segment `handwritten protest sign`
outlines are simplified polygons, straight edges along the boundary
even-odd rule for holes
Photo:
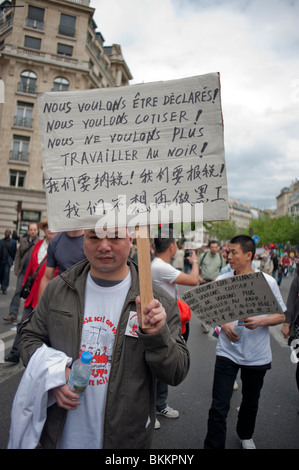
[[[45,186],[47,198],[49,226],[54,231],[94,228],[101,219],[103,226],[135,225],[149,225],[159,223],[223,220],[228,218],[228,202],[224,150],[219,74],[214,73],[185,79],[112,88],[77,91],[43,93],[38,96],[38,104]]]
[[[250,274],[238,275],[202,285],[187,291],[182,295],[182,298],[201,321],[204,325],[214,327],[229,322],[247,317],[265,314],[282,313],[282,309],[261,271]]]

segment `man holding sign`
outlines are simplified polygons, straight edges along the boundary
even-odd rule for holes
[[[269,327],[283,322],[286,315],[279,313],[268,315],[259,315],[238,319],[243,327],[241,339],[235,329],[238,321],[221,325],[221,329],[216,349],[216,358],[213,389],[212,395],[213,399],[209,414],[207,435],[204,444],[205,449],[225,448],[226,430],[226,420],[230,405],[234,382],[239,369],[241,369],[242,391],[242,400],[238,416],[237,431],[243,448],[254,449],[255,447],[252,437],[254,431],[260,393],[266,371],[271,368],[272,355],[270,345]],[[248,235],[241,235],[232,239],[230,243],[228,261],[234,271],[219,276],[217,280],[223,279],[236,275],[253,273],[252,262],[255,252],[255,243]],[[286,309],[276,282],[272,277],[263,273],[272,291],[284,312]]]
[[[189,354],[185,343],[180,336],[180,318],[176,301],[157,285],[152,286],[154,297],[145,308],[146,318],[142,329],[139,291],[138,271],[136,265],[128,260],[132,239],[125,227],[112,230],[97,231],[90,229],[84,231],[84,250],[87,259],[80,262],[48,284],[34,313],[21,328],[20,353],[26,366],[37,349],[45,344],[49,347],[62,352],[74,360],[84,351],[92,352],[92,373],[81,404],[78,395],[69,390],[66,384],[70,371],[68,366],[65,371],[65,383],[53,389],[56,402],[47,410],[47,417],[40,440],[43,448],[93,448],[132,449],[150,447],[155,423],[155,399],[156,377],[172,385],[178,385],[185,377],[189,367]]]

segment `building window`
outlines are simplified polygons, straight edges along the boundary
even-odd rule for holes
[[[59,43],[58,42],[57,49],[57,54],[65,55],[70,56],[72,56],[73,52],[73,47],[71,46]]]
[[[69,87],[69,81],[66,79],[62,77],[58,77],[54,79],[53,84],[53,91],[67,91]]]
[[[39,50],[41,49],[41,39],[29,36],[25,36],[24,46],[25,48],[29,48]]]
[[[28,128],[32,128],[32,126],[33,104],[24,102],[18,101],[17,106],[17,113],[15,117],[14,118],[14,125],[17,126]]]
[[[29,5],[28,10],[28,16],[26,19],[26,26],[29,27],[41,30],[45,29],[44,28],[44,14],[45,10],[44,9]]]
[[[75,35],[75,31],[76,17],[64,14],[61,14],[60,21],[59,30],[59,34],[66,35],[64,36],[74,37]]]
[[[13,148],[11,152],[10,159],[11,160],[23,162],[28,162],[29,160],[29,145],[30,139],[31,138],[23,136],[15,135],[13,137]]]
[[[25,93],[35,94],[36,90],[36,87],[37,75],[33,72],[27,70],[27,71],[22,72],[20,77],[21,79],[18,86],[18,91]]]
[[[25,185],[25,181],[26,173],[25,171],[11,170],[9,172],[9,186],[14,187],[23,188]]]
[[[38,211],[26,210],[22,210],[22,222],[36,222],[38,223],[41,219],[41,213]]]

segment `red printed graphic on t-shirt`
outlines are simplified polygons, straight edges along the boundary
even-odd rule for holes
[[[89,385],[95,386],[107,384],[111,364],[114,342],[117,328],[110,319],[105,316],[91,316],[93,315],[85,317],[83,324],[84,324],[83,328],[82,341],[80,352],[80,357],[83,352],[87,351],[91,353],[93,357],[91,362],[92,366],[92,373],[89,381]]]

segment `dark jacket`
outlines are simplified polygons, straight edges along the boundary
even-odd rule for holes
[[[6,242],[5,238],[1,240],[0,241],[0,260],[1,262],[6,251],[7,257],[6,262],[10,268],[13,264],[17,249],[16,246],[16,242],[14,239],[10,239],[8,244],[6,244]]]
[[[20,243],[14,260],[14,273],[17,277],[21,274],[26,260],[28,255],[28,262],[29,260],[31,255],[35,244],[39,241],[37,235],[30,243],[29,238],[29,237],[30,236],[26,235],[20,239]]]
[[[139,292],[139,286],[137,266],[133,262],[128,262],[131,270],[132,284],[127,296],[120,318],[114,345],[107,396],[104,426],[103,449],[128,449],[149,448],[151,444],[155,420],[156,377],[172,385],[177,385],[186,377],[189,367],[189,353],[185,342],[180,335],[180,319],[177,305],[173,298],[157,285],[153,285],[154,295],[163,305],[167,313],[167,322],[158,334],[150,335],[139,333],[137,339],[124,335],[130,311],[136,311],[135,299]],[[19,348],[25,366],[34,352],[44,343],[49,346],[64,352],[75,360],[79,354],[84,313],[84,303],[86,278],[89,271],[89,261],[83,260],[50,282],[44,292],[41,301],[28,319],[22,324]],[[48,409],[47,419],[40,442],[44,448],[55,448],[67,412],[55,404]]]
[[[294,337],[295,330],[294,325],[299,323],[299,275],[297,275],[292,282],[289,292],[287,300],[287,310],[285,314],[286,317],[285,322],[290,324],[290,337]]]

